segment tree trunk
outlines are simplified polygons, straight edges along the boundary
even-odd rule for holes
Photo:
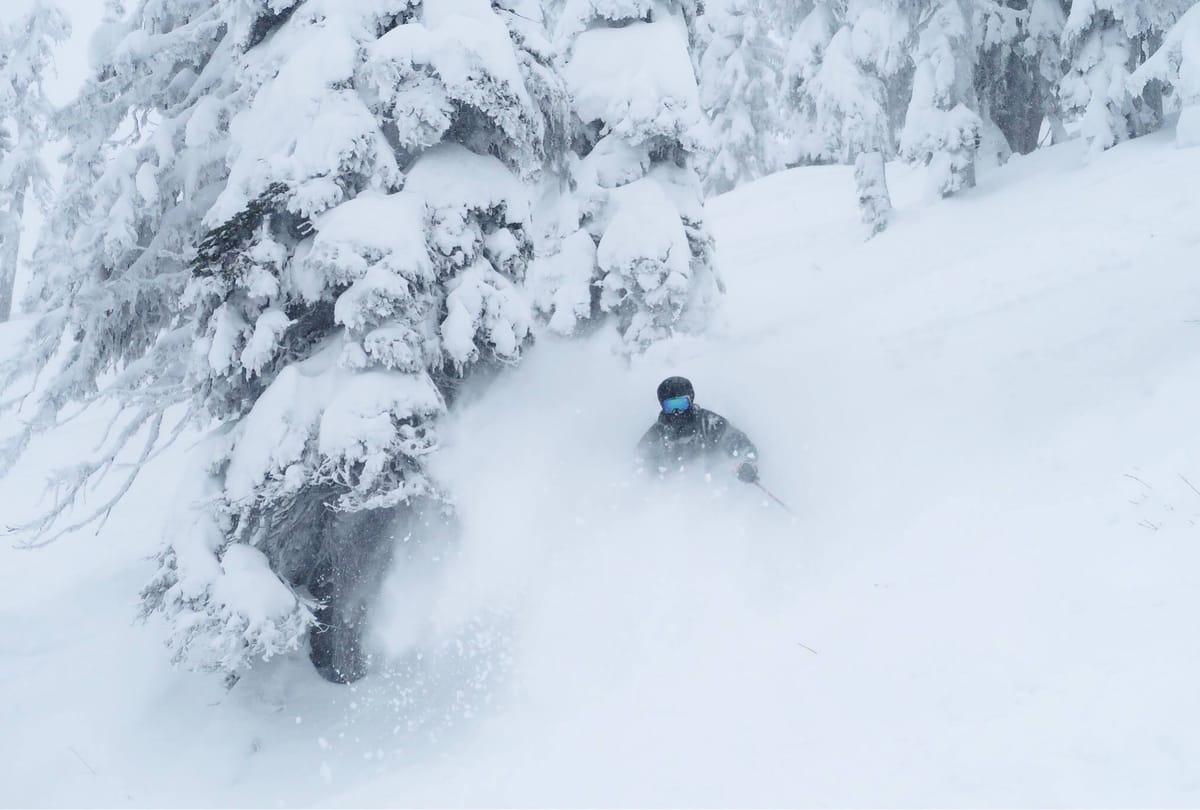
[[[1164,87],[1162,82],[1156,79],[1146,83],[1141,94],[1134,99],[1135,108],[1141,107],[1136,111],[1132,127],[1132,136],[1140,136],[1160,128],[1164,119],[1164,106],[1163,101]],[[1163,35],[1157,32],[1152,32],[1144,35],[1135,41],[1135,45],[1131,50],[1129,70],[1132,74],[1147,58],[1161,47]]]
[[[24,205],[26,183],[21,182],[16,185],[7,217],[3,220],[3,228],[0,232],[0,322],[8,322],[12,313],[14,288],[20,253],[21,227]]]
[[[855,177],[861,218],[868,231],[869,238],[883,231],[887,226],[892,205],[886,181],[885,164],[882,153],[879,151],[861,152],[855,160]]]

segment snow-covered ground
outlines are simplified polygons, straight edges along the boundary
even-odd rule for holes
[[[303,655],[267,663],[227,692],[214,679],[169,668],[157,623],[133,624],[136,600],[162,532],[187,505],[173,496],[191,450],[185,441],[155,461],[97,536],[88,529],[35,552],[0,547],[0,801],[3,806],[88,805],[1197,805],[1200,791],[1200,467],[1200,152],[1172,148],[1170,131],[1123,145],[1085,164],[1078,141],[1015,160],[954,201],[923,200],[920,175],[894,167],[895,223],[885,235],[862,243],[847,168],[811,168],[770,177],[710,203],[727,293],[721,327],[709,339],[675,342],[628,366],[600,338],[569,344],[544,339],[523,364],[454,417],[436,468],[459,495],[464,536],[450,554],[415,553],[392,573],[378,615],[379,673],[350,688],[321,682]],[[764,483],[794,508],[796,519],[737,482],[648,484],[630,474],[629,450],[655,415],[654,384],[669,372],[692,377],[701,403],[728,416],[760,444]],[[1,524],[29,514],[47,468],[95,444],[104,416],[87,414],[47,439],[0,484]],[[0,337],[11,352],[20,323]]]

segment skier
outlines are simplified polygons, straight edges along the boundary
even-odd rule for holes
[[[656,390],[661,411],[656,422],[646,433],[638,444],[639,468],[648,468],[662,475],[684,469],[689,462],[702,459],[708,462],[725,457],[735,462],[737,477],[745,483],[758,482],[757,453],[755,446],[743,432],[735,428],[722,416],[694,405],[694,387],[688,379],[675,376],[663,380]]]

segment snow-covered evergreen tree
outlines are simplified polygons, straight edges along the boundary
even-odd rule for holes
[[[44,92],[43,81],[53,62],[53,48],[69,36],[69,22],[61,9],[47,0],[37,0],[28,12],[0,31],[0,321],[9,319],[13,304],[13,291],[20,255],[22,224],[27,198],[31,195],[36,203],[43,207],[48,203],[49,187],[47,171],[41,156],[50,135],[53,110]]]
[[[1036,148],[1045,114],[1046,89],[1055,86],[1042,84],[1038,49],[1028,47],[1033,43],[1030,30],[1031,8],[1028,0],[975,0],[973,30],[977,39],[978,56],[974,77],[984,131],[984,148],[988,148],[986,134],[997,131],[996,140],[1003,140],[996,148],[1001,161],[1013,152],[1025,154]],[[1057,51],[1057,41],[1042,40],[1035,44],[1050,45]]]
[[[57,126],[67,144],[62,185],[46,218],[32,262],[28,307],[44,310],[25,347],[4,370],[7,381],[43,372],[53,360],[55,372],[44,379],[34,415],[5,449],[7,458],[23,450],[33,433],[52,427],[63,408],[72,403],[90,404],[100,397],[99,380],[111,374],[103,395],[122,401],[126,412],[114,439],[98,457],[64,473],[56,488],[64,495],[37,528],[43,532],[77,502],[90,478],[112,467],[118,449],[140,434],[147,456],[171,406],[192,399],[184,381],[195,330],[184,317],[179,301],[189,277],[189,251],[203,232],[202,217],[221,188],[227,172],[221,111],[238,89],[231,65],[238,48],[233,31],[250,25],[249,19],[238,25],[235,3],[204,0],[144,0],[128,19],[117,19],[117,4],[112,4],[91,51],[92,73],[75,101],[60,113]],[[105,514],[111,501],[83,519]]]
[[[186,403],[198,421],[222,421],[210,444],[209,474],[194,496],[205,505],[164,548],[157,576],[144,592],[145,610],[171,620],[173,657],[201,669],[235,673],[252,661],[299,646],[311,628],[313,659],[328,678],[347,680],[363,674],[362,613],[398,539],[426,537],[449,515],[448,495],[424,467],[437,442],[437,424],[462,381],[476,368],[516,363],[530,335],[531,313],[520,289],[533,251],[532,189],[545,167],[565,165],[568,100],[533,2],[494,7],[485,0],[143,0],[127,22],[106,29],[96,74],[72,112],[70,173],[37,260],[43,300],[51,309],[38,332],[37,356],[43,366],[58,348],[68,352],[64,376],[56,378],[43,401],[44,425],[68,402],[114,395],[134,409],[118,442],[145,435],[149,453],[169,405]],[[100,391],[94,380],[112,370],[116,379]],[[104,465],[75,471],[78,482]]]
[[[837,0],[816,0],[807,4],[807,11],[800,16],[794,9],[795,23],[789,41],[784,71],[782,104],[785,108],[787,140],[784,160],[790,165],[832,162],[835,158],[819,131],[814,95],[807,90],[821,69],[826,49],[842,24],[842,6]]]
[[[705,189],[711,194],[724,193],[744,181],[756,179],[776,170],[781,151],[778,142],[782,135],[779,99],[782,63],[782,53],[767,33],[764,4],[755,0],[732,0],[727,4],[705,16],[712,28],[712,35],[704,50],[700,63],[701,101],[710,119],[713,140],[711,157],[704,172]]]
[[[872,235],[885,229],[891,205],[884,172],[885,157],[895,153],[889,115],[887,81],[898,74],[905,59],[904,45],[908,21],[895,3],[861,0],[848,5],[837,22],[840,26],[821,50],[820,58],[804,64],[797,75],[804,78],[793,87],[800,112],[807,118],[808,160],[828,160],[854,164],[860,210],[864,223]],[[822,5],[814,14],[826,14],[832,9]],[[810,30],[823,32],[824,19]]]
[[[1131,77],[1130,92],[1136,95],[1142,94],[1147,83],[1156,80],[1172,86],[1179,97],[1180,113],[1176,131],[1176,142],[1181,147],[1200,146],[1200,5],[1196,5],[1186,12],[1167,34],[1161,46]]]
[[[1064,123],[1064,112],[1058,89],[1064,71],[1064,61],[1061,45],[1062,33],[1065,26],[1068,0],[1031,0],[1029,13],[1026,23],[1026,35],[1022,42],[1021,50],[1027,62],[1033,62],[1036,66],[1035,92],[1036,104],[1044,117],[1051,143],[1061,142],[1067,138]]]
[[[947,196],[974,185],[976,153],[981,135],[982,122],[978,114],[974,85],[975,52],[971,10],[966,0],[923,0],[913,5],[919,19],[913,59],[915,70],[911,97],[900,142],[901,153],[908,160],[928,167],[930,185],[936,193]]]
[[[534,290],[536,304],[554,331],[570,335],[583,322],[603,314],[614,315],[626,350],[635,353],[677,332],[702,329],[716,289],[711,237],[704,222],[702,196],[695,161],[706,145],[706,123],[701,106],[691,52],[696,40],[694,25],[699,10],[695,0],[568,0],[556,10],[558,39],[565,57],[564,74],[572,92],[577,123],[575,145],[580,158],[571,171],[577,205],[557,226],[558,250],[539,263]]]
[[[1080,131],[1093,153],[1107,149],[1119,142],[1154,129],[1162,122],[1161,94],[1157,87],[1142,86],[1136,96],[1131,91],[1130,76],[1158,45],[1163,34],[1193,1],[1189,0],[1074,0],[1063,29],[1063,47],[1069,61],[1069,68],[1060,85],[1060,92],[1066,108],[1081,117]]]

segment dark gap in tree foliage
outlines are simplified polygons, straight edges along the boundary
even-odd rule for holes
[[[285,210],[282,202],[289,189],[285,183],[274,183],[242,210],[225,222],[209,231],[202,239],[197,247],[197,253],[190,266],[193,275],[202,277],[220,275],[229,280],[234,279],[245,260],[243,249],[249,244],[268,217]],[[295,214],[288,217],[288,231],[303,231],[303,225],[294,221]]]
[[[245,48],[249,50],[264,41],[269,34],[284,24],[294,13],[299,6],[299,2],[276,12],[269,12],[256,18],[251,27],[250,33]]]

